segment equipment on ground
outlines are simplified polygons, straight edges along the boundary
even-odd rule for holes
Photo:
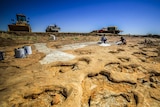
[[[31,28],[29,23],[30,22],[26,20],[26,16],[22,14],[16,14],[16,22],[8,25],[8,31],[20,31],[27,32],[31,32]],[[14,21],[13,18],[12,21]]]
[[[54,25],[50,25],[46,28],[46,32],[59,32],[60,31],[60,27],[58,27],[55,23]]]
[[[32,51],[31,46],[25,46],[14,50],[15,54],[15,56],[14,54],[15,58],[24,58],[28,55],[32,54]]]
[[[4,60],[4,52],[0,51],[0,61],[3,60]]]

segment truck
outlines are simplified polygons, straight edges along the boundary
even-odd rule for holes
[[[116,26],[108,26],[110,27],[99,29],[101,30],[96,30],[92,32],[101,33],[108,33],[117,34],[123,31],[119,30],[118,29]]]
[[[46,32],[59,32],[60,31],[60,27],[58,27],[55,23],[54,25],[50,25],[46,28]]]

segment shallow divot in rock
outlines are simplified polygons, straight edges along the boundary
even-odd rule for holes
[[[91,59],[87,57],[83,57],[79,59],[79,61],[83,61],[87,63],[85,64],[90,64],[91,60]]]
[[[82,101],[83,101],[82,107],[86,106],[93,107],[97,107],[97,106],[101,107],[109,106],[113,107],[115,106],[119,107],[120,106],[125,107],[133,105],[135,105],[135,102],[133,93],[131,93],[131,90],[135,88],[135,85],[136,83],[129,80],[119,80],[113,77],[109,71],[102,71],[98,73],[89,73],[85,79],[84,79],[82,83],[83,91],[83,97]]]
[[[64,73],[71,70],[74,71],[78,69],[78,67],[77,63],[69,63],[61,62],[59,63],[55,64],[57,65],[51,66],[54,67],[59,68],[59,72],[62,73]]]
[[[145,58],[146,56],[146,59],[150,59],[149,60],[151,59],[152,60],[158,60],[159,57],[157,56],[160,56],[158,49],[154,48],[143,48],[145,47],[141,48],[141,52],[142,50],[144,54],[146,54]]]
[[[111,62],[107,64],[106,63],[106,67],[108,65],[116,64],[120,65],[120,63],[118,62]]]
[[[95,53],[91,50],[84,50],[80,49],[82,50],[75,50],[74,52],[78,54],[79,55],[89,55],[93,53]]]
[[[65,88],[58,87],[56,88],[55,86],[55,89],[46,89],[43,91],[39,93],[33,94],[35,93],[24,96],[24,100],[28,100],[26,101],[23,103],[22,102],[23,106],[34,106],[36,106],[34,105],[41,106],[48,106],[59,105],[63,103],[67,98],[68,97],[67,92]],[[40,102],[39,101],[43,103],[39,104],[38,103]]]
[[[143,84],[150,82],[149,81],[148,77],[144,77],[142,78],[137,78],[137,82]]]
[[[55,48],[58,49],[62,47],[63,46],[59,45],[52,45],[54,46],[50,46]]]
[[[132,45],[127,46],[133,48],[136,46]]]
[[[150,82],[150,87],[153,88],[158,88],[156,87],[160,86],[160,72],[153,70],[149,72],[150,74],[149,80]]]
[[[101,97],[99,98],[96,99],[96,98],[92,100],[91,101],[91,105],[90,103],[91,107],[93,107],[98,105],[101,106],[99,105],[104,106],[108,105],[112,106],[116,106],[119,107],[117,106],[123,107],[127,106],[128,101],[127,103],[126,99],[119,95],[115,95],[105,96],[96,95],[96,97]]]
[[[7,66],[0,66],[0,69],[7,69],[9,67]]]
[[[86,76],[90,78],[91,78],[99,75],[97,74],[99,73],[90,73]]]
[[[123,62],[129,62],[130,60],[130,58],[128,57],[119,57],[118,59]]]
[[[141,65],[134,64],[130,64],[129,67],[134,68],[136,68],[140,66]]]
[[[116,83],[127,83],[133,85],[137,84],[133,81],[127,80],[119,80],[115,78],[112,77],[110,72],[104,71],[100,71],[102,72],[98,73],[104,76],[108,78],[107,79],[111,82]]]
[[[147,73],[148,71],[143,67],[139,65],[135,64],[126,65],[122,65],[118,62],[111,62],[105,65],[105,70],[113,72],[122,72],[127,73],[140,72]],[[129,60],[127,57],[127,62]]]
[[[100,106],[104,107],[108,106],[115,107],[127,107],[132,105],[133,104],[134,104],[133,100],[132,95],[124,94],[126,93],[121,94],[114,92],[113,92],[109,90],[103,90],[99,92],[98,91],[94,93],[94,95],[89,97],[88,102],[88,106],[91,107],[98,107],[96,106],[100,107],[98,106],[102,107]]]
[[[158,90],[150,90],[149,94],[151,98],[159,102],[160,102],[160,91]]]
[[[72,67],[76,65],[76,63],[71,63],[63,62],[59,62],[61,63],[57,63],[54,67]]]
[[[151,76],[150,78],[150,82],[153,82],[157,84],[160,83],[160,76]]]
[[[142,57],[140,56],[145,57],[148,55],[146,53],[142,52],[134,52],[131,54],[137,57]]]
[[[150,82],[150,87],[153,88],[157,88],[156,85],[157,84],[151,83]]]
[[[110,71],[114,71],[121,72],[122,70],[122,68],[119,62],[111,62],[109,63],[104,66],[106,70]]]
[[[90,63],[91,59],[87,57],[81,57],[83,58],[79,58],[77,62],[70,62],[72,63],[64,62],[59,62],[56,64],[51,67],[53,67],[57,68],[57,70],[58,68],[60,73],[64,73],[70,71],[74,71],[82,69],[88,65]]]
[[[144,96],[141,92],[137,91],[133,91],[131,92],[133,95],[134,101],[136,106],[139,107],[143,107],[144,105],[148,105],[148,102],[145,101],[145,94]]]
[[[158,53],[158,49],[154,48],[144,47],[140,47],[139,49],[144,52],[153,52]]]
[[[116,54],[121,53],[118,51],[109,51],[109,53]]]
[[[153,76],[160,76],[160,71],[152,70],[148,72]]]
[[[3,91],[7,90],[7,88],[5,86],[4,88],[0,88],[0,92]],[[0,84],[4,84],[2,83],[0,82]]]
[[[129,72],[127,73],[137,72],[141,72],[146,74],[147,73],[148,73],[147,69],[146,69],[143,67],[139,65],[135,64],[131,64],[127,66],[123,66],[124,69],[123,72]]]
[[[139,101],[138,97],[135,93],[134,96],[134,97],[136,105],[138,105]]]
[[[138,59],[142,62],[146,62],[147,64],[147,59],[142,57],[141,57]]]
[[[105,66],[103,67],[108,68],[113,67],[120,68],[120,65],[122,65],[118,62],[112,62],[105,64]]]
[[[157,84],[160,84],[160,73],[155,71],[151,71],[150,77],[149,78],[150,82]]]
[[[64,67],[59,69],[59,73],[63,73],[68,72],[72,69],[68,67]]]
[[[88,100],[88,106],[90,107],[91,103],[91,95]]]
[[[81,57],[83,58],[79,58],[77,62],[76,63],[76,64],[73,68],[73,70],[81,70],[85,68],[90,64],[91,60],[90,58],[86,57]]]
[[[116,50],[119,52],[125,51],[125,50],[120,48]]]
[[[137,45],[130,45],[127,47],[129,47],[133,48],[139,46]]]
[[[121,93],[123,94],[119,94],[129,102],[131,102],[131,98],[132,96],[131,95],[126,93]]]
[[[20,69],[22,67],[18,66],[11,66],[9,67]],[[9,66],[0,66],[0,68],[5,69],[9,68],[7,67]]]

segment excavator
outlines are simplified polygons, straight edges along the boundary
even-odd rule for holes
[[[23,14],[16,14],[16,23],[9,24],[8,26],[8,30],[9,32],[12,31],[18,31],[27,32],[31,32],[31,28],[29,23],[27,22],[30,22],[26,20],[26,16]],[[13,19],[12,21],[14,21]]]

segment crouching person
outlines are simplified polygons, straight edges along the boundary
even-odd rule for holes
[[[118,45],[126,45],[127,44],[126,39],[125,40],[122,36],[120,39],[121,40],[115,43]]]
[[[126,39],[125,40],[122,36],[121,38],[120,42],[121,41],[123,45],[126,45],[127,44]]]

